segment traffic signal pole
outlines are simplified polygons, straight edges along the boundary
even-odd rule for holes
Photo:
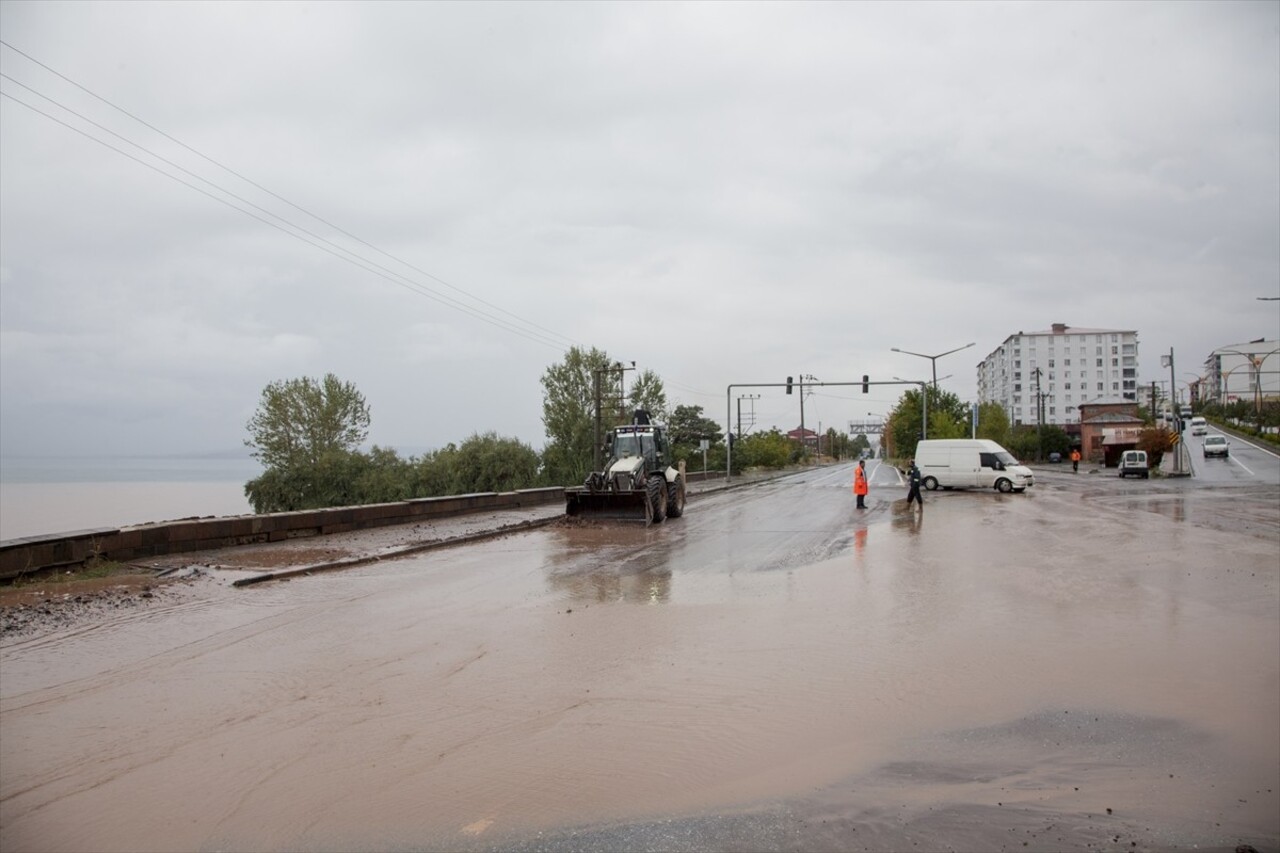
[[[824,382],[810,382],[811,386],[823,387],[828,386],[861,386],[863,393],[867,393],[871,385],[916,385],[920,386],[922,405],[922,438],[927,436],[927,381],[892,380],[888,381],[871,381],[865,374],[860,381]],[[734,383],[727,386],[726,395],[726,436],[732,436],[732,397],[734,388],[784,387],[789,394],[793,385],[792,376],[784,383]],[[731,480],[733,441],[727,438],[726,469],[726,480]],[[803,400],[803,385],[801,391]]]

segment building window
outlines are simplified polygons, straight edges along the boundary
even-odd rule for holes
[[[1119,391],[1119,382],[1111,382],[1111,389],[1114,393]]]
[[[1070,358],[1065,358],[1064,361],[1064,366],[1068,366],[1069,367],[1071,363]]]
[[[1114,343],[1118,341],[1118,335],[1113,333],[1110,337],[1112,343]]]
[[[1052,415],[1051,416],[1056,414],[1056,407],[1050,405],[1049,410],[1049,415]]]
[[[1103,382],[1100,382],[1096,383],[1096,388],[1098,392],[1103,392],[1104,390],[1104,384]]]
[[[1111,367],[1115,368],[1119,366],[1117,358],[1112,358],[1111,361]]]
[[[1097,358],[1096,361],[1096,367],[1101,368],[1103,367],[1103,359],[1101,358]]]
[[[1051,358],[1048,361],[1048,367],[1051,369],[1055,367],[1055,359]]]
[[[1096,348],[1095,346],[1095,356],[1099,356],[1103,355],[1103,349],[1101,346],[1097,346]]]

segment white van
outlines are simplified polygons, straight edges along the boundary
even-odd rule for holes
[[[1207,434],[1207,423],[1205,418],[1200,416],[1191,417],[1190,424],[1191,432],[1194,437]]]
[[[922,440],[917,444],[915,460],[920,472],[922,485],[929,490],[940,488],[996,488],[1002,492],[1023,491],[1034,484],[1034,476],[1030,469],[1022,465],[1006,450],[996,442],[982,439],[948,439],[944,440]]]

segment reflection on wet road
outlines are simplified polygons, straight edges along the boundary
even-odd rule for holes
[[[223,593],[216,602],[0,647],[0,849],[329,849],[654,848],[687,849],[902,847],[996,849],[1050,823],[1097,847],[1120,833],[1143,847],[1278,843],[1280,748],[1280,598],[1276,557],[1280,524],[1275,491],[1221,495],[1154,484],[1051,477],[1027,493],[929,492],[922,511],[905,508],[903,487],[873,481],[867,510],[854,509],[849,465],[697,497],[684,518],[655,526],[566,524],[341,572]],[[1069,846],[1046,835],[1040,847]]]

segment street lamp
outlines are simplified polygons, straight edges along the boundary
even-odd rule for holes
[[[1223,349],[1214,350],[1213,355],[1218,356],[1217,371],[1221,373],[1221,354],[1233,354],[1243,357],[1253,369],[1254,381],[1255,413],[1260,420],[1261,414],[1261,386],[1262,366],[1268,357],[1280,353],[1280,349],[1276,349],[1266,353],[1247,353],[1235,350]],[[1236,368],[1232,368],[1227,371],[1228,376]],[[1226,392],[1220,391],[1220,396]],[[1229,392],[1229,385],[1225,390]],[[1221,375],[1219,379],[1221,384]]]
[[[938,381],[936,367],[936,360],[944,356],[966,349],[975,345],[974,341],[963,346],[935,355],[928,355],[904,350],[897,348],[891,348],[891,351],[929,359],[932,364],[933,387],[936,391]]]
[[[928,383],[917,380],[907,380],[900,377],[894,376],[894,380],[907,384],[915,384],[920,386],[922,409],[922,424],[921,439],[927,439],[928,401],[927,387]]]

